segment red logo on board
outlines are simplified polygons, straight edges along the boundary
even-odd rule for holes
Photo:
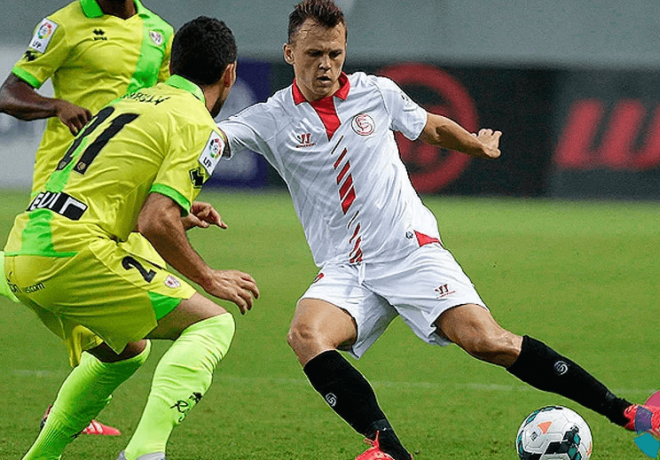
[[[571,107],[562,133],[559,140],[554,160],[559,168],[567,170],[583,170],[606,169],[616,171],[642,171],[657,168],[660,164],[660,106],[656,107],[650,120],[646,121],[648,110],[640,100],[622,99],[617,101],[608,115],[605,102],[597,99],[582,99],[574,102]],[[600,144],[596,145],[597,138],[600,138]],[[646,125],[647,133],[642,131]],[[647,137],[640,143],[641,137]]]

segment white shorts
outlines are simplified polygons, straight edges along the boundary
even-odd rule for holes
[[[335,305],[349,313],[355,320],[357,327],[357,341],[347,351],[356,358],[360,358],[385,330],[398,314],[418,337],[430,344],[445,346],[451,343],[446,337],[438,334],[434,323],[443,312],[453,307],[466,304],[475,304],[487,308],[468,277],[450,253],[438,244],[428,244],[417,249],[404,259],[385,263],[364,263],[359,265],[343,264],[332,264],[324,266],[314,282],[301,298],[320,299]]]

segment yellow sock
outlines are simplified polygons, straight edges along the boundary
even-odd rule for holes
[[[235,327],[233,317],[227,313],[198,322],[187,328],[162,357],[155,371],[151,391],[143,414],[136,430],[125,451],[126,459],[134,460],[143,455],[156,452],[165,452],[167,442],[174,427],[181,423],[189,412],[203,396],[211,384],[213,372],[219,361],[226,355],[234,335]]]
[[[103,363],[88,353],[84,353],[81,362],[69,375],[62,385],[44,426],[37,439],[22,460],[58,460],[67,444],[73,440],[110,401],[111,395],[118,386],[132,375],[146,360],[150,351],[150,342],[147,346],[143,352],[133,358],[113,363]]]

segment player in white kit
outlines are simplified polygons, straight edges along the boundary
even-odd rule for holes
[[[357,458],[361,460],[391,459],[400,460],[412,458],[393,431],[368,382],[337,350],[346,350],[359,359],[398,314],[421,340],[442,346],[454,342],[474,357],[505,367],[510,373],[539,389],[556,392],[601,413],[619,425],[635,430],[635,414],[646,417],[656,431],[660,422],[660,412],[619,399],[582,368],[535,339],[516,335],[499,326],[452,255],[442,246],[436,220],[415,193],[399,154],[393,132],[481,158],[498,159],[500,132],[484,129],[474,136],[446,117],[428,113],[406,96],[392,80],[360,73],[347,75],[342,72],[346,49],[346,24],[341,10],[331,0],[307,0],[296,6],[289,19],[289,38],[284,47],[284,59],[294,67],[294,84],[274,94],[267,102],[254,105],[218,125],[227,137],[231,154],[247,149],[261,153],[285,180],[314,258],[321,272],[299,302],[287,337],[312,385],[333,409],[357,431],[372,441],[372,447]]]

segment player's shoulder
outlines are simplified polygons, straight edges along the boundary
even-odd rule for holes
[[[57,23],[61,28],[69,28],[78,26],[81,22],[86,21],[87,17],[84,12],[80,1],[76,0],[46,16],[47,19]]]
[[[349,75],[348,75],[351,88],[358,90],[385,91],[398,89],[398,87],[390,78],[372,74],[368,74],[364,72],[355,72]]]
[[[139,14],[145,17],[148,17],[150,21],[153,25],[158,27],[164,29],[163,31],[169,35],[174,33],[174,28],[164,19],[159,15],[143,5],[142,3],[139,3]]]

